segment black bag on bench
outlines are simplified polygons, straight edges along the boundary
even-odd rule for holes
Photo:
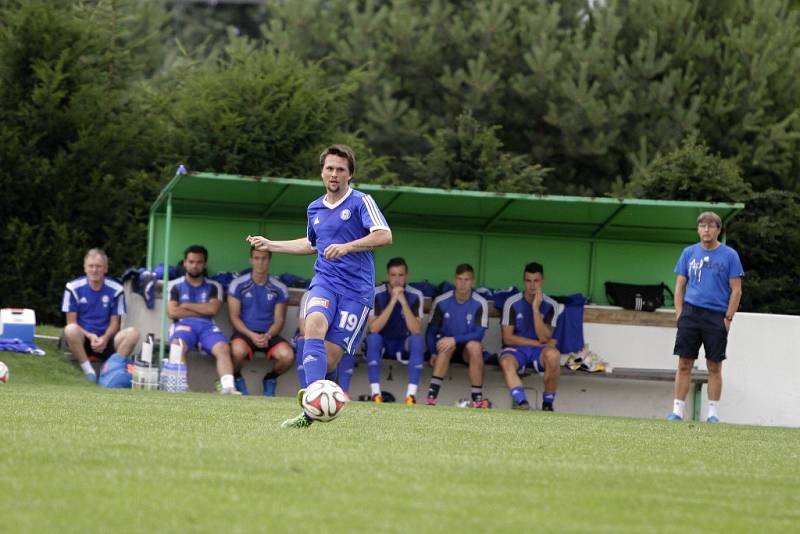
[[[665,302],[664,292],[666,291],[674,303],[674,297],[672,292],[668,286],[663,283],[655,285],[641,285],[606,281],[605,284],[606,295],[609,303],[613,305],[628,309],[640,311],[653,311],[658,308],[663,306]]]

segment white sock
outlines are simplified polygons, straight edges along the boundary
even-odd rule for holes
[[[674,399],[673,412],[674,413],[678,415],[683,419],[684,415],[685,401],[677,399]]]
[[[370,383],[371,393],[372,396],[381,394],[381,392],[380,383]]]
[[[407,391],[407,396],[417,396],[418,389],[418,385],[414,384],[408,384]]]
[[[234,378],[232,374],[225,374],[227,375],[223,375],[220,379],[221,386],[223,389],[228,388],[233,388],[235,387],[234,382]]]
[[[709,400],[708,403],[708,410],[707,417],[718,417],[718,402],[720,401],[713,401]]]
[[[96,374],[89,360],[86,360],[80,364],[81,368],[85,374]]]

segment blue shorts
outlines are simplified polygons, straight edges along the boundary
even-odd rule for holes
[[[176,339],[181,339],[187,346],[190,351],[199,344],[203,351],[212,355],[212,350],[215,345],[220,342],[228,343],[228,339],[222,331],[215,325],[209,322],[193,322],[187,323],[173,324],[170,330],[170,343]]]
[[[343,348],[346,353],[353,354],[354,348],[358,347],[366,326],[370,308],[355,300],[344,297],[324,287],[317,285],[310,288],[303,314],[306,318],[311,312],[321,312],[326,318],[329,325],[325,340]]]
[[[528,367],[537,373],[544,373],[544,368],[541,362],[541,354],[544,347],[540,346],[507,346],[501,351],[500,359],[507,355],[513,356],[516,360],[520,371]]]
[[[407,345],[408,338],[400,338],[392,339],[383,337],[382,340],[383,348],[382,357],[386,359],[392,359],[407,365],[410,356]]]

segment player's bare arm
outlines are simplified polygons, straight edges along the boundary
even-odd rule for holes
[[[540,307],[543,300],[543,293],[541,289],[537,289],[535,293],[532,305],[534,327],[537,336],[541,344],[546,344],[552,336],[552,330],[544,321],[540,311]]]
[[[329,260],[338,258],[353,252],[364,252],[392,244],[392,234],[390,230],[380,229],[372,232],[368,235],[362,238],[346,243],[329,245],[323,252],[324,257]]]
[[[300,238],[293,240],[274,241],[262,236],[252,236],[248,235],[246,241],[260,251],[267,251],[297,255],[309,255],[314,253],[315,251],[306,237]]]
[[[385,326],[397,302],[396,296],[393,293],[388,303],[381,313],[368,319],[368,327],[370,333],[379,333]]]
[[[400,304],[403,311],[403,316],[406,326],[412,335],[419,335],[421,332],[421,322],[419,318],[410,307],[405,297],[405,293],[401,291],[398,297],[398,303]]]
[[[211,298],[207,303],[182,303],[180,307],[194,312],[202,316],[213,316],[220,310],[222,303],[220,299],[216,298]]]
[[[502,325],[502,339],[504,345],[529,346],[541,346],[542,344],[540,341],[521,336],[516,335],[513,333],[514,329],[514,325]]]

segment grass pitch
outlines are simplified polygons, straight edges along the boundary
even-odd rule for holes
[[[103,390],[86,382],[79,372],[50,348],[48,357],[0,354],[11,369],[11,383],[0,386],[0,532],[175,531],[361,532],[372,531],[411,532],[476,531],[485,532],[771,532],[800,530],[800,430],[546,413],[350,403],[338,421],[301,430],[281,430],[278,423],[299,412],[294,399],[234,398],[215,395]]]

